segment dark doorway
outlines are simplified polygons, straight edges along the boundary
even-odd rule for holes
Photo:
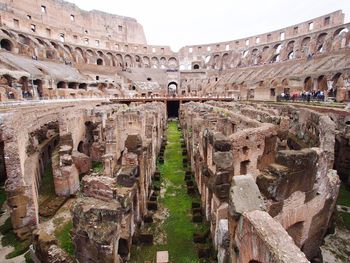
[[[248,170],[248,169],[250,162],[249,160],[245,160],[247,161],[242,161],[240,167],[240,175],[244,175],[247,174]]]
[[[168,101],[167,104],[167,108],[168,118],[178,118],[179,114],[180,101]]]
[[[126,239],[121,238],[119,239],[118,248],[118,253],[122,258],[126,258],[127,257],[129,253],[129,249],[128,242]]]
[[[10,41],[6,39],[2,39],[0,43],[1,48],[4,49],[8,51],[12,51],[13,46],[11,42],[12,41]]]

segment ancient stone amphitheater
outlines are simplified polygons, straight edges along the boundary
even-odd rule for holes
[[[135,19],[96,11],[87,12],[63,0],[0,0],[0,210],[0,262],[116,262],[173,262],[177,263],[202,262],[266,263],[271,262],[350,262],[350,113],[348,103],[350,99],[350,24],[346,24],[341,10],[296,25],[259,35],[231,41],[183,47],[176,53],[167,46],[148,45],[142,27]]]

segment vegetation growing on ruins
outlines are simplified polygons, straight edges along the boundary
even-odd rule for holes
[[[73,256],[74,254],[74,252],[72,240],[70,233],[71,229],[72,229],[73,225],[72,221],[68,221],[60,227],[55,231],[55,235],[58,241],[61,248],[66,251],[69,255]]]
[[[34,263],[34,261],[32,260],[30,252],[29,251],[24,255],[25,261],[27,263]]]
[[[350,207],[350,193],[346,188],[344,184],[341,184],[339,191],[337,202],[337,205],[341,205],[343,206]],[[345,227],[350,230],[350,213],[346,212],[339,212],[339,216],[340,216]]]
[[[10,218],[8,218],[3,225],[0,226],[0,232],[3,236],[1,242],[3,247],[7,246],[11,246],[15,249],[12,252],[7,255],[6,256],[7,260],[18,256],[23,254],[27,251],[28,251],[30,243],[30,240],[20,241],[17,239],[16,235],[13,230]]]
[[[341,184],[339,191],[338,199],[337,200],[337,204],[345,206],[350,207],[350,193],[346,188],[344,184]]]
[[[198,258],[196,248],[193,242],[193,236],[194,232],[205,232],[209,227],[204,224],[194,224],[191,220],[191,207],[192,201],[199,201],[197,197],[192,197],[187,194],[187,190],[184,179],[185,173],[185,169],[183,166],[183,160],[180,140],[181,134],[177,129],[177,122],[169,122],[167,134],[168,143],[165,149],[164,160],[164,164],[159,164],[158,166],[161,173],[162,187],[166,187],[166,191],[163,197],[159,198],[159,204],[169,210],[169,215],[163,225],[166,235],[167,243],[163,245],[144,246],[136,248],[134,245],[131,255],[131,262],[139,262],[149,260],[154,260],[157,251],[165,250],[169,251],[170,262],[198,262]],[[203,260],[202,262],[208,262]]]
[[[42,178],[40,190],[40,195],[42,195],[44,197],[51,197],[51,198],[56,196],[52,170],[51,164],[47,164],[45,168],[44,174]]]
[[[103,163],[101,162],[92,162],[92,167],[93,173],[102,173],[104,169]]]

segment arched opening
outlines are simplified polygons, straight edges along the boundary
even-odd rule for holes
[[[80,141],[77,148],[78,152],[83,153],[84,153],[84,145],[83,141]]]
[[[79,143],[78,147],[78,151],[83,153],[87,155],[88,156],[90,156],[90,150],[92,145],[94,141],[94,130],[96,127],[93,122],[89,121],[88,121],[86,122],[85,123],[85,134],[84,143],[82,142]],[[84,144],[81,144],[82,143]]]
[[[327,83],[327,78],[323,75],[322,75],[318,77],[317,84],[317,90],[323,91],[327,91],[328,88]]]
[[[87,90],[87,84],[85,83],[80,83],[79,85],[79,89],[82,89]]]
[[[319,46],[318,45],[317,51],[318,53],[322,53],[324,51],[323,44]]]
[[[77,89],[78,87],[78,83],[74,82],[69,82],[68,87],[70,89]]]
[[[252,50],[252,60],[254,65],[256,65],[260,62],[261,56],[259,56],[259,50],[256,48]]]
[[[178,118],[179,114],[179,111],[180,103],[177,99],[177,101],[167,101],[167,110],[168,118]]]
[[[75,61],[78,63],[83,63],[87,61],[84,58],[84,54],[82,49],[80,48],[75,48]]]
[[[37,168],[34,177],[38,191],[39,196],[38,200],[41,200],[38,202],[39,208],[39,214],[41,217],[48,218],[53,216],[62,204],[63,203],[58,202],[56,192],[54,181],[52,165],[52,160],[53,152],[58,150],[54,141],[59,140],[59,131],[58,122],[50,122],[40,127],[40,128],[29,134],[31,140],[36,142],[41,146],[37,148],[38,157],[36,165]]]
[[[317,51],[318,53],[322,53],[324,50],[324,45],[327,35],[327,33],[323,33],[319,35],[317,39],[316,46],[317,44]]]
[[[248,56],[249,51],[248,50],[244,50],[246,51],[243,51],[242,56],[244,58]]]
[[[281,50],[282,46],[281,44],[276,44],[274,47],[275,52],[273,53],[278,54],[279,54]]]
[[[12,38],[13,36],[6,30],[2,29],[0,30],[8,36],[8,37]]]
[[[304,84],[304,90],[307,91],[311,91],[313,88],[313,81],[311,77],[307,77],[306,79],[305,77]]]
[[[132,67],[133,65],[132,64],[133,60],[132,62],[132,57],[130,55],[126,55],[124,59],[125,67],[127,68],[128,67]]]
[[[208,64],[211,58],[211,57],[209,54],[205,59],[205,63]]]
[[[21,44],[28,45],[30,44],[30,39],[27,37],[21,34],[18,35],[19,41],[17,41]]]
[[[44,93],[43,91],[43,87],[42,80],[39,79],[33,80],[34,89],[35,87],[38,93],[38,95],[40,98],[43,97]]]
[[[308,54],[309,50],[308,46],[311,40],[311,38],[309,37],[307,37],[303,39],[301,43],[301,48],[303,53]]]
[[[10,40],[6,39],[2,39],[0,42],[1,49],[4,49],[11,52],[13,47],[12,42]]]
[[[170,69],[176,69],[178,67],[178,63],[176,58],[175,57],[171,57],[170,59],[169,57],[168,64],[168,65]]]
[[[329,96],[334,97],[332,96],[336,97],[337,93],[338,86],[339,87],[340,87],[344,85],[344,82],[342,77],[342,73],[339,72],[335,74],[332,78],[332,85]]]
[[[150,61],[149,57],[145,56],[143,58],[143,64],[145,68],[149,68],[150,66]]]
[[[123,67],[123,62],[124,64],[122,55],[118,54],[116,54],[115,58],[116,56],[116,65],[119,67]]]
[[[271,60],[271,62],[275,63],[273,62],[279,62],[280,60],[280,55],[278,54],[276,55],[274,55]]]
[[[57,88],[60,89],[66,89],[67,87],[67,86],[66,82],[62,81],[61,81],[57,83]]]
[[[129,253],[129,248],[128,241],[126,239],[120,238],[118,244],[118,254],[123,258],[127,258]]]
[[[44,46],[45,46],[45,45],[44,41],[39,38],[35,38],[39,44],[39,45]]]
[[[262,263],[262,262],[255,260],[250,260],[249,263]]]
[[[151,60],[152,68],[157,69],[159,66],[159,61],[157,57],[152,57]]]
[[[100,58],[98,58],[97,61],[97,65],[103,65],[103,60]]]
[[[19,79],[18,83],[22,85],[21,90],[22,90],[22,94],[23,98],[32,98],[33,96],[32,92],[29,89],[28,77],[24,76]]]
[[[170,82],[168,85],[168,95],[173,96],[175,96],[177,94],[177,90],[178,84],[175,82]]]
[[[262,52],[265,53],[271,48],[268,46],[264,46]]]
[[[248,170],[248,169],[250,162],[249,160],[245,160],[247,161],[242,161],[240,165],[240,175],[244,175],[247,174]]]
[[[194,64],[193,68],[194,70],[198,70],[199,69],[199,65],[198,64]]]
[[[53,47],[57,50],[59,49],[59,45],[56,43],[52,41],[50,42]]]
[[[139,56],[137,54],[135,57],[135,66],[139,68],[143,65],[141,65],[141,60]]]
[[[288,54],[288,58],[289,60],[294,59],[295,54],[294,51],[292,51]]]
[[[114,58],[112,54],[111,53],[107,53],[107,55],[106,55],[109,61],[109,66],[114,66],[112,67],[116,66]]]
[[[13,79],[13,77],[9,76],[11,75],[6,74],[4,75],[3,75],[1,79],[2,79],[1,83],[10,87],[12,87]]]
[[[342,34],[342,33],[346,33],[350,31],[346,28],[341,27],[341,28],[338,29],[334,32],[333,37],[336,37]]]

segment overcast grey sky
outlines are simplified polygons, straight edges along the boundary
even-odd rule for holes
[[[337,10],[342,9],[346,16],[345,21],[350,21],[350,0],[216,0],[212,1],[188,0],[125,0],[121,1],[105,0],[67,0],[86,10],[95,9],[119,15],[136,18],[143,25],[148,44],[161,45],[170,45],[175,52],[184,45],[201,44],[232,40],[242,38],[275,30],[314,18]]]

